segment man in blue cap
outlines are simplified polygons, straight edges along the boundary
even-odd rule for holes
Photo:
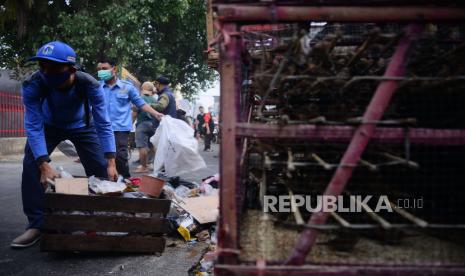
[[[107,109],[111,122],[116,142],[116,166],[119,173],[126,178],[130,176],[128,160],[128,142],[129,134],[132,128],[132,114],[131,103],[136,108],[146,112],[152,116],[157,123],[163,115],[150,107],[140,96],[138,91],[131,82],[118,79],[117,74],[117,61],[107,58],[101,58],[97,66],[101,87],[104,92],[107,104]]]
[[[49,156],[60,142],[68,139],[74,144],[87,176],[107,177],[114,181],[118,175],[115,162],[115,143],[110,121],[106,109],[104,94],[98,82],[91,75],[76,70],[76,55],[74,50],[67,44],[57,41],[53,41],[42,46],[30,60],[38,61],[40,69],[23,82],[22,89],[23,103],[25,107],[25,126],[27,138],[23,163],[22,186],[23,209],[29,223],[26,232],[12,241],[11,247],[20,248],[31,246],[40,239],[41,229],[43,222],[43,201],[44,193],[47,183],[60,175],[49,165],[50,160]]]

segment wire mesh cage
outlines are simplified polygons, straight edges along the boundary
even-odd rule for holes
[[[328,272],[343,275],[454,273],[459,275],[465,273],[464,209],[460,203],[464,177],[461,162],[465,148],[465,130],[463,125],[464,55],[464,4],[450,1],[361,1],[319,0],[315,1],[214,1],[219,25],[222,123],[220,216],[217,272],[238,275],[306,275],[311,272]]]
[[[260,99],[262,105],[257,107],[256,121],[265,121],[285,115],[287,119],[295,122],[308,123],[317,120],[341,124],[358,122],[356,118],[362,116],[380,81],[385,80],[399,80],[400,84],[395,96],[384,115],[382,124],[395,123],[401,124],[410,123],[416,127],[463,128],[463,118],[465,111],[461,106],[465,99],[465,95],[461,92],[465,85],[464,77],[463,44],[465,32],[463,26],[429,24],[419,40],[412,49],[408,58],[407,73],[402,77],[388,77],[382,75],[406,26],[398,24],[387,24],[380,26],[373,24],[329,24],[311,38],[306,29],[290,32],[292,36],[269,39],[277,41],[290,41],[286,44],[279,44],[271,49],[258,47],[252,52],[253,66],[252,80],[255,93]]]
[[[239,229],[239,239],[242,252],[240,259],[246,263],[261,259],[279,263],[289,257],[301,231],[310,228],[320,233],[305,261],[310,263],[365,264],[403,265],[410,264],[462,264],[465,260],[465,241],[462,237],[465,229],[465,208],[461,202],[465,174],[461,164],[465,151],[463,132],[465,74],[465,30],[463,24],[426,24],[409,50],[405,62],[405,73],[400,76],[388,76],[384,74],[401,39],[405,36],[407,25],[398,23],[334,23],[316,22],[305,24],[289,24],[260,31],[250,31],[256,27],[242,27],[248,57],[246,61],[249,79],[241,91],[251,103],[250,123],[261,124],[281,137],[257,133],[249,133],[243,156],[245,160],[242,168],[244,200]],[[337,210],[331,211],[326,224],[305,224],[318,208],[320,199],[338,167],[353,167],[353,174],[337,200]],[[341,162],[357,126],[376,125],[379,136],[371,140],[358,162],[349,164]],[[363,117],[381,82],[399,83],[390,102],[380,120],[366,121]],[[307,135],[282,134],[288,126],[300,126],[313,125],[318,132],[328,131],[325,142]],[[284,212],[278,211],[280,197],[288,201]],[[395,133],[397,137],[395,141],[387,137]],[[451,140],[450,132],[459,136]],[[384,209],[379,209],[380,200]]]

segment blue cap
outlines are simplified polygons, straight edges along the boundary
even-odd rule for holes
[[[49,60],[54,62],[72,64],[74,65],[76,62],[76,54],[74,50],[68,45],[62,42],[58,41],[53,41],[46,44],[39,48],[35,56],[28,59],[29,61],[40,60]]]

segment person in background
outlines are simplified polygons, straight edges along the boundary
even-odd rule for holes
[[[50,160],[49,156],[60,142],[68,139],[73,143],[84,167],[86,175],[107,178],[115,182],[118,174],[115,162],[115,142],[110,120],[107,113],[104,93],[98,82],[93,77],[86,73],[77,71],[75,51],[67,44],[57,41],[53,41],[42,46],[34,57],[29,59],[38,61],[40,69],[24,81],[22,85],[22,97],[25,108],[25,116],[24,120],[27,138],[23,163],[22,182],[21,186],[22,192],[23,210],[28,220],[27,230],[12,241],[11,248],[23,248],[31,246],[40,239],[43,222],[43,204],[45,190],[49,182],[60,176],[49,164]]]
[[[181,120],[185,122],[189,125],[189,122],[186,116],[187,113],[183,110],[181,109],[177,109],[177,119]]]
[[[147,173],[148,171],[147,161],[150,144],[149,140],[154,134],[154,122],[152,117],[146,112],[142,110],[137,110],[136,134],[135,138],[136,142],[136,146],[139,151],[139,159],[140,165],[132,172],[137,173]],[[151,82],[143,82],[141,89],[141,98],[148,104],[152,104],[157,103],[153,97],[154,92],[155,88]]]
[[[154,87],[155,85],[157,96],[158,94],[158,99],[157,103],[149,105],[154,109],[162,114],[171,116],[173,118],[177,119],[177,112],[175,99],[172,91],[169,86],[170,82],[167,78],[163,76],[158,76],[154,82]],[[155,123],[155,129],[158,127],[159,123],[157,120]]]
[[[209,113],[204,114],[204,122],[205,120],[204,127],[205,131],[204,142],[204,151],[212,151],[211,147],[211,143],[215,126],[214,119],[213,121],[212,113],[209,112]]]
[[[201,137],[205,135],[205,133],[206,129],[204,128],[205,122],[204,115],[205,115],[203,106],[200,106],[199,109],[199,113],[196,118],[195,123],[195,129],[197,141],[198,139],[199,141]]]
[[[121,175],[126,178],[130,177],[128,161],[128,139],[130,131],[132,127],[131,108],[131,104],[140,109],[148,113],[154,118],[161,121],[163,114],[155,110],[142,99],[134,85],[130,82],[118,79],[117,74],[117,64],[115,60],[103,58],[99,60],[97,67],[99,80],[101,80],[100,85],[104,92],[107,105],[107,111],[111,121],[112,128],[114,133],[116,145],[116,166]]]
[[[193,129],[194,129],[194,137],[196,137],[195,130],[194,120],[192,116],[186,115],[188,116],[185,116],[187,124]]]

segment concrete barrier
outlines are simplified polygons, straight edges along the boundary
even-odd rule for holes
[[[26,141],[26,137],[19,137],[15,138],[0,138],[0,155],[2,155],[23,154]]]

